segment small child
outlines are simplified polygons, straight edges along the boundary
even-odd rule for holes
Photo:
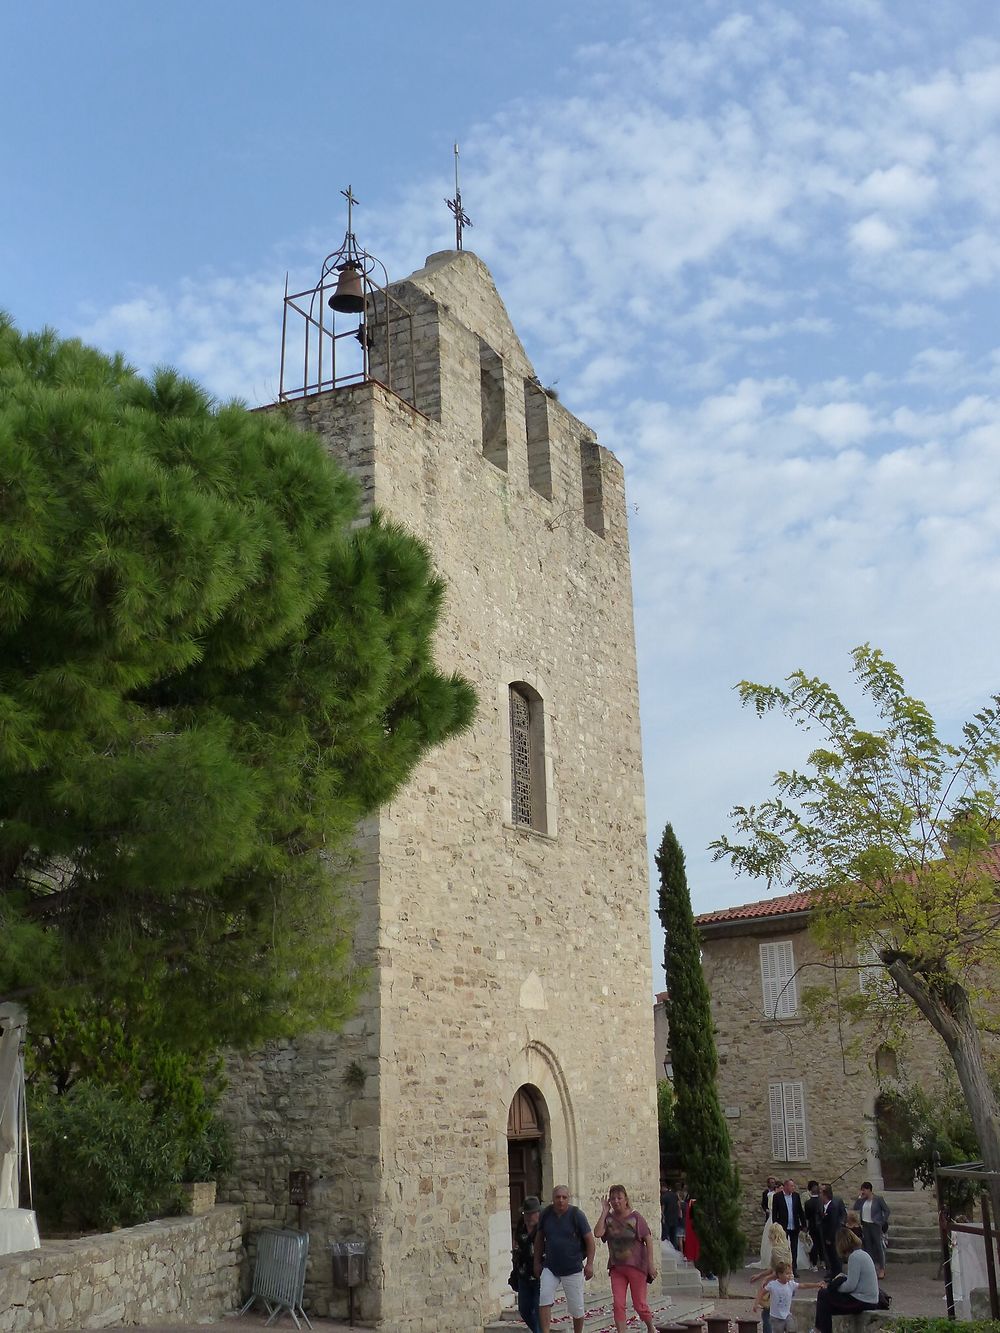
[[[770,1293],[765,1289],[765,1284],[774,1277],[778,1266],[785,1263],[791,1269],[792,1256],[787,1234],[779,1223],[772,1223],[766,1232],[767,1248],[770,1256],[768,1270],[755,1279],[760,1285],[758,1301],[762,1314],[762,1333],[772,1333],[769,1308],[770,1304]]]
[[[765,1333],[797,1333],[791,1307],[795,1292],[799,1289],[819,1289],[822,1283],[800,1283],[792,1278],[791,1264],[779,1261],[775,1266],[775,1276],[761,1287],[753,1306],[753,1310],[761,1309]]]

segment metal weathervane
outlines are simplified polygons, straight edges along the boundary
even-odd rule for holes
[[[459,146],[455,142],[454,147],[455,169],[455,198],[444,200],[455,218],[456,238],[456,250],[463,251],[463,233],[464,227],[473,225],[472,221],[464,211],[462,203],[459,181]]]

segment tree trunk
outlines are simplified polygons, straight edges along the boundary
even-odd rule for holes
[[[923,977],[912,969],[906,960],[897,957],[886,969],[912,999],[928,1021],[942,1037],[954,1065],[970,1115],[985,1169],[995,1174],[988,1184],[994,1233],[1000,1224],[1000,1106],[987,1073],[981,1038],[966,992],[958,982],[952,980],[946,987],[936,986],[932,990]]]

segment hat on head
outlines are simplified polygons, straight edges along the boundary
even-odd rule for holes
[[[526,1197],[521,1207],[521,1211],[522,1215],[541,1210],[541,1204],[540,1199],[536,1196],[532,1195]]]

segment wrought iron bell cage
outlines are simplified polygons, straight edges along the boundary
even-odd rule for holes
[[[286,277],[283,311],[278,401],[289,401],[366,382],[379,383],[415,406],[416,382],[412,314],[390,290],[387,271],[381,261],[359,246],[352,228],[351,211],[355,200],[348,186],[348,226],[342,245],[325,258],[318,283],[312,288],[290,294]],[[301,350],[301,377],[292,369]]]

